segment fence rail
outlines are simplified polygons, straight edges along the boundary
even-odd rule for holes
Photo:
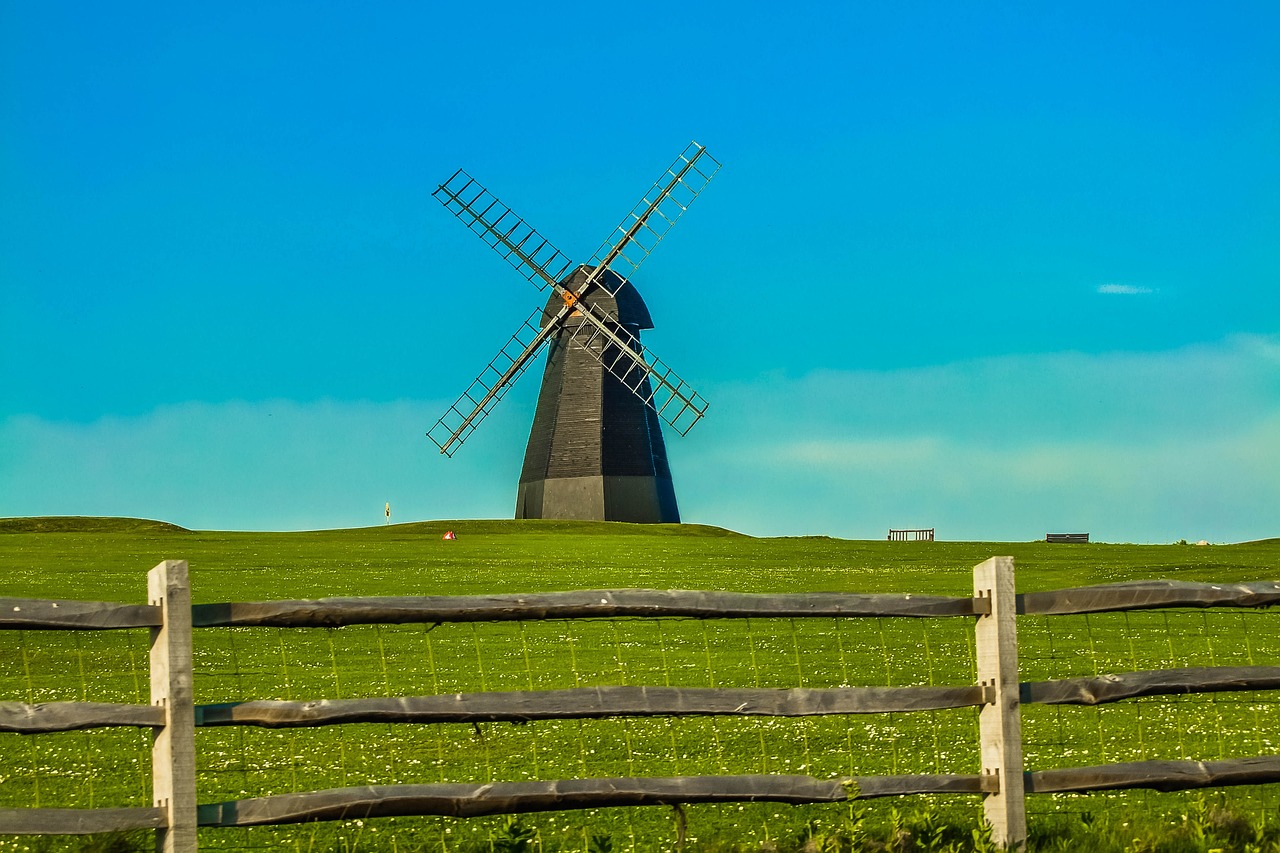
[[[496,783],[483,785],[447,784],[369,786],[256,798],[199,807],[201,826],[257,826],[341,819],[417,815],[439,815],[465,817],[607,807],[760,801],[800,804],[845,802],[854,799],[933,793],[989,793],[995,789],[995,778],[972,775],[923,774],[887,777],[855,777],[827,781],[799,775],[712,776],[651,778],[620,778]]]
[[[1021,756],[1020,705],[1032,703],[1098,705],[1148,696],[1280,689],[1280,666],[1199,667],[1123,672],[1080,678],[1019,682],[1016,618],[1168,608],[1259,608],[1280,604],[1280,583],[1197,584],[1162,581],[1115,584],[1015,595],[1012,558],[992,558],[976,568],[973,597],[821,593],[762,595],[699,591],[611,590],[491,596],[359,598],[191,605],[186,562],[166,561],[149,573],[149,605],[0,598],[0,629],[85,630],[148,628],[151,634],[152,705],[87,702],[0,702],[0,731],[31,735],[112,726],[150,727],[155,733],[152,763],[154,808],[0,809],[0,834],[79,834],[125,829],[156,829],[162,850],[195,850],[197,826],[250,826],[399,815],[471,816],[616,806],[757,801],[815,803],[926,793],[980,794],[996,841],[1016,845],[1026,840],[1025,795],[1130,788],[1169,790],[1280,782],[1280,757],[1268,755],[1212,761],[1146,761],[1026,772]],[[805,688],[724,688],[609,686],[353,699],[262,700],[196,705],[193,698],[191,627],[263,626],[328,628],[345,625],[632,618],[735,619],[741,618],[974,617],[978,684],[942,686]],[[196,805],[194,728],[240,726],[291,728],[354,723],[466,723],[623,717],[746,716],[794,717],[911,712],[965,707],[979,707],[981,774],[908,774],[821,779],[794,775],[748,775],[599,778],[472,784],[380,785],[294,793]]]
[[[130,605],[106,602],[49,600],[16,598],[2,598],[0,602],[0,629],[105,630],[144,627],[160,627],[163,623],[162,607],[153,605]]]
[[[978,616],[991,612],[988,599],[904,594],[803,593],[774,595],[701,591],[628,589],[624,590],[593,590],[522,595],[336,598],[194,605],[191,609],[193,627],[337,627],[361,624],[393,624],[635,617],[666,618],[911,617]],[[1265,607],[1280,604],[1280,583],[1270,581],[1226,584],[1167,581],[1140,581],[1017,594],[1017,613],[1028,615],[1059,615],[1162,608],[1205,607]],[[97,630],[161,626],[161,607],[103,602],[0,598],[0,629]]]
[[[161,807],[137,807],[129,808],[66,809],[62,808],[0,808],[0,830],[7,834],[41,834],[82,835],[143,829],[165,830],[168,826],[168,810]]]
[[[25,734],[62,732],[102,727],[127,726],[158,728],[165,725],[164,711],[162,707],[120,703],[68,702],[36,703],[0,702],[0,732],[15,732]]]
[[[622,590],[594,590],[516,595],[503,595],[348,598],[197,605],[193,609],[193,623],[199,627],[335,627],[362,624],[385,624],[593,619],[629,617],[718,619],[892,616],[917,617],[966,616],[985,614],[986,602],[975,598],[890,594],[805,593],[772,595],[707,591],[626,589]]]
[[[1263,608],[1280,604],[1280,583],[1269,581],[1228,584],[1219,584],[1165,581],[1140,581],[1022,594],[1018,595],[1018,613],[1028,615],[1065,615],[1154,609],[1220,607]]]
[[[603,686],[562,690],[501,692],[342,700],[296,701],[271,700],[196,706],[196,721],[199,726],[251,725],[272,728],[320,726],[342,723],[375,722],[385,723],[504,722],[615,717],[744,716],[793,717],[934,710],[984,705],[990,692],[983,686],[941,687],[892,687],[756,689],[676,688],[644,686]]]

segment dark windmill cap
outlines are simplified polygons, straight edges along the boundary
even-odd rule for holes
[[[623,279],[611,270],[606,269],[600,281],[581,297],[582,301],[605,313],[613,315],[620,324],[642,330],[654,328],[647,307],[636,288],[628,281]],[[565,307],[566,299],[561,293],[556,292],[551,295],[544,309],[541,322],[546,325]],[[575,292],[595,268],[584,263],[560,283],[570,290]],[[571,323],[576,322],[570,317],[566,322]]]

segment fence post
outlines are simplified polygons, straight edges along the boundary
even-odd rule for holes
[[[994,774],[998,780],[998,792],[984,797],[984,816],[991,828],[993,841],[1012,849],[1024,849],[1027,836],[1021,735],[1014,562],[1013,557],[993,557],[974,568],[975,597],[990,598],[990,613],[978,617],[975,629],[978,681],[991,691],[988,704],[981,707],[979,723],[983,774]]]
[[[195,776],[193,668],[192,657],[192,614],[187,562],[169,560],[159,564],[148,573],[148,601],[162,607],[162,627],[151,629],[150,669],[151,681],[151,704],[164,707],[164,726],[154,730],[152,756],[153,790],[154,804],[167,810],[167,827],[157,830],[157,853],[190,853],[196,850],[196,824],[197,802]]]

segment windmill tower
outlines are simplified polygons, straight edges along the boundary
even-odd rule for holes
[[[647,307],[629,279],[721,167],[698,143],[691,143],[601,246],[589,264],[576,265],[466,173],[459,171],[432,194],[533,284],[552,291],[546,304],[534,310],[469,387],[426,434],[450,457],[545,346],[548,357],[519,482],[516,518],[559,518],[644,522],[679,522],[679,514],[661,427],[662,420],[683,436],[705,413],[707,403],[662,361],[641,346],[639,332],[653,327]]]

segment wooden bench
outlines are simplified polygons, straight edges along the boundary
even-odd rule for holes
[[[934,529],[895,530],[890,529],[888,533],[888,541],[934,541]]]
[[[1050,533],[1046,534],[1045,541],[1049,543],[1073,543],[1080,544],[1089,542],[1089,533]]]

